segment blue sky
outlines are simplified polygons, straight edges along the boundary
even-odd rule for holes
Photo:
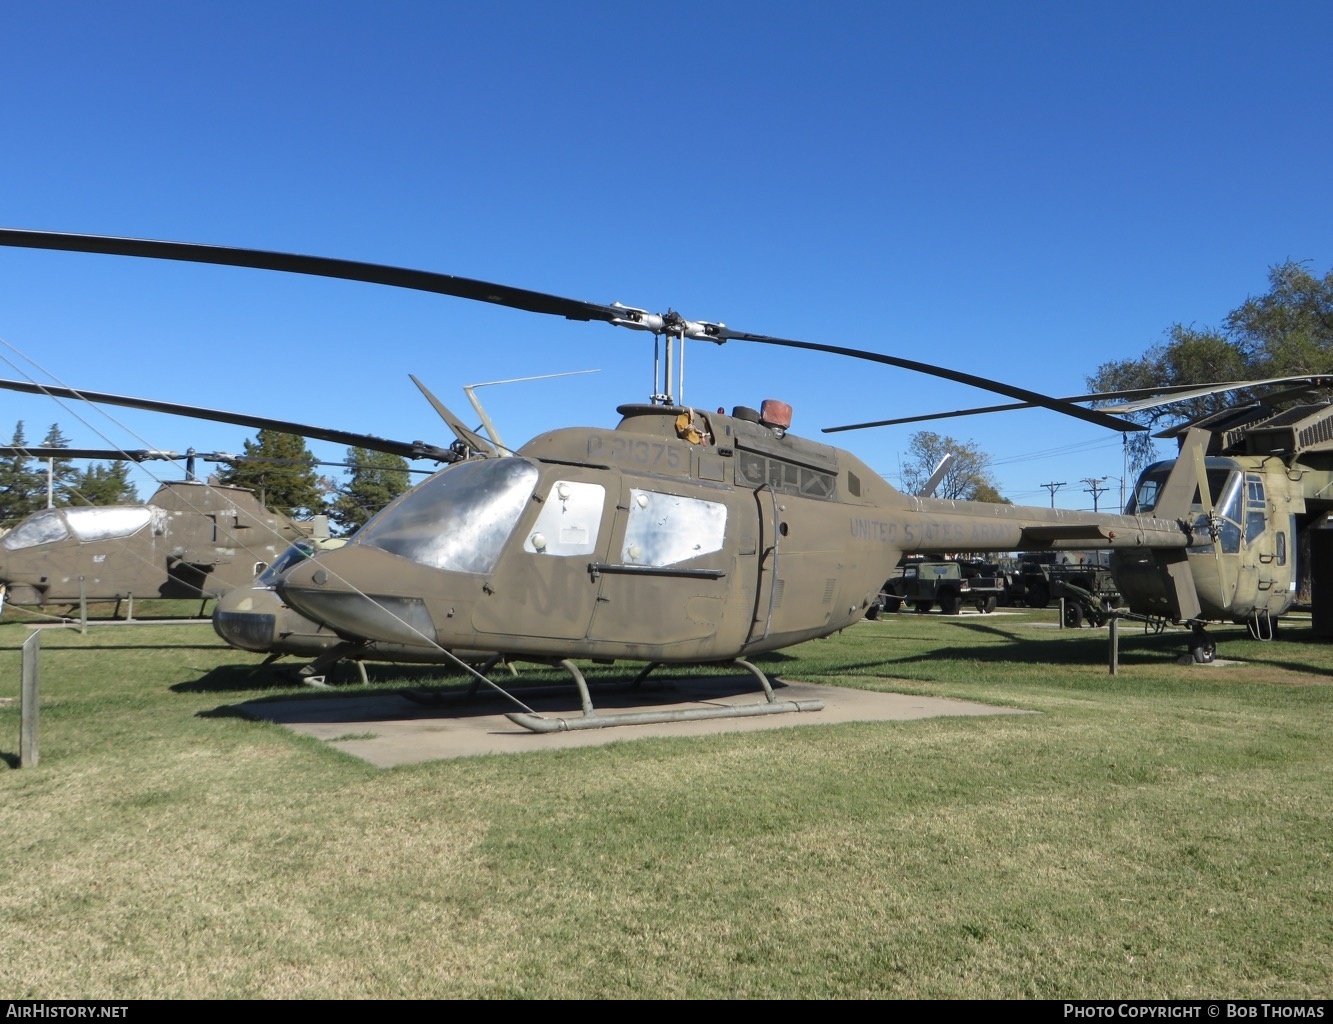
[[[1139,355],[1175,322],[1215,326],[1285,259],[1306,260],[1321,274],[1333,264],[1333,140],[1328,114],[1333,6],[1327,3],[677,3],[649,11],[624,3],[46,3],[7,7],[0,64],[0,225],[174,239],[337,256],[459,274],[599,302],[619,301],[766,334],[890,352],[1058,395],[1078,394],[1101,362]],[[510,444],[562,425],[614,425],[616,404],[647,399],[652,383],[650,336],[434,296],[252,271],[78,254],[0,249],[0,338],[65,385],[247,411],[402,439],[449,440],[406,376],[414,372],[460,412],[464,383],[597,367],[596,374],[487,390],[487,406]],[[689,348],[685,400],[710,409],[780,397],[795,406],[794,429],[810,437],[835,424],[991,403],[989,394],[883,367],[735,343]],[[990,453],[1002,493],[1021,503],[1049,504],[1045,481],[1066,481],[1058,506],[1091,507],[1082,478],[1122,475],[1119,435],[1044,411],[945,422],[937,428]],[[0,395],[0,432],[22,419],[32,442],[56,421],[76,445],[238,450],[251,431],[117,409],[113,422],[28,396]],[[832,435],[893,481],[915,426]]]

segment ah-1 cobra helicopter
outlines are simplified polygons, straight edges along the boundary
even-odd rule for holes
[[[1140,475],[1124,513],[1182,520],[1192,538],[1187,548],[1112,552],[1110,567],[1126,609],[1140,616],[1192,626],[1190,652],[1196,662],[1212,661],[1217,646],[1205,631],[1211,621],[1245,625],[1253,639],[1272,640],[1278,633],[1277,617],[1300,601],[1313,607],[1316,636],[1333,636],[1333,531],[1324,528],[1333,507],[1333,405],[1326,401],[1309,402],[1309,396],[1333,386],[1333,379],[1319,376],[1292,376],[1264,380],[1176,386],[1132,392],[1080,395],[1066,401],[1094,401],[1105,411],[1120,415],[1243,389],[1254,398],[1155,434],[1180,441],[1178,457],[1149,465]],[[1013,404],[826,428],[830,432],[1011,410],[1026,406]]]
[[[1119,516],[905,496],[847,452],[791,434],[791,408],[775,401],[715,414],[677,405],[671,395],[674,347],[687,339],[754,342],[844,355],[963,382],[1119,430],[1142,429],[1134,423],[974,375],[867,351],[772,337],[617,304],[603,305],[441,274],[332,259],[192,244],[4,229],[0,244],[175,259],[311,274],[436,292],[581,320],[596,320],[667,337],[665,370],[650,404],[621,406],[618,427],[553,429],[509,454],[470,432],[440,402],[433,403],[458,437],[444,468],[393,502],[338,550],[320,552],[287,568],[275,586],[294,610],[351,641],[384,642],[433,649],[442,661],[458,661],[457,651],[494,651],[513,658],[561,664],[574,676],[584,708],[581,718],[549,720],[525,710],[510,717],[536,732],[619,724],[617,716],[597,715],[575,659],[645,661],[650,669],[664,663],[736,663],[754,675],[766,691],[767,704],[682,713],[695,718],[809,709],[794,702],[776,702],[767,676],[745,659],[841,630],[862,618],[904,551],[1006,550],[1043,547],[1184,548],[1193,541],[1176,518]]]
[[[0,538],[0,593],[5,603],[21,607],[74,606],[90,602],[129,602],[132,613],[134,599],[213,599],[250,584],[296,541],[323,547],[329,534],[325,516],[302,522],[265,507],[250,490],[198,479],[195,462],[255,462],[257,457],[214,452],[2,446],[0,454],[45,459],[90,459],[186,463],[184,480],[164,480],[148,502],[122,505],[53,507],[31,513]],[[114,399],[12,380],[7,388],[60,398]],[[409,444],[374,439],[394,451],[417,451]],[[229,421],[249,426],[249,418],[232,416]],[[194,409],[195,418],[207,418],[211,410]],[[310,465],[334,465],[311,459]]]
[[[78,605],[85,602],[145,599],[210,599],[250,582],[294,540],[311,537],[318,525],[298,522],[265,508],[249,490],[197,480],[193,468],[195,458],[219,461],[225,457],[214,453],[26,447],[21,449],[2,448],[0,452],[42,458],[121,459],[134,462],[189,460],[186,480],[166,481],[146,503],[106,506],[52,507],[28,515],[0,539],[0,579],[6,603],[18,606]]]

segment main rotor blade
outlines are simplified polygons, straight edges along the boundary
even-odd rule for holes
[[[324,441],[388,453],[411,459],[428,459],[438,462],[454,462],[458,456],[450,450],[416,441],[409,443],[367,435],[262,417],[173,403],[10,380],[0,379],[0,388],[24,393],[87,401],[96,404],[115,405],[261,429],[267,429]]]
[[[198,452],[193,456],[206,463],[280,465],[331,466],[347,468],[354,468],[359,464],[348,461],[331,461],[308,458],[278,458],[262,456],[251,456],[220,452]],[[438,470],[413,468],[409,466],[400,471],[412,474],[431,474]],[[188,456],[177,456],[182,459]]]
[[[1097,410],[1085,409],[1066,400],[1058,399],[982,377],[929,364],[864,350],[735,332],[724,328],[721,332],[725,340],[742,340],[785,347],[832,353],[898,367],[965,384],[1020,400],[1033,406],[1043,407],[1118,431],[1137,431],[1147,429],[1140,424],[1110,416]]]
[[[173,461],[186,459],[187,455],[171,451],[149,450],[145,449],[131,450],[79,448],[34,446],[0,446],[0,456],[19,456],[40,459],[83,459],[142,462],[149,461]]]
[[[457,276],[340,259],[193,243],[0,228],[0,245],[164,259],[262,269],[365,282],[454,296],[582,321],[596,320],[630,328],[720,343],[735,340],[829,353],[890,365],[973,386],[1120,431],[1146,429],[1137,424],[1001,382],[929,364],[865,350],[788,339],[733,330],[720,323],[688,320],[677,313],[649,314],[646,310],[614,304],[599,304]]]
[[[141,449],[107,449],[34,446],[0,446],[0,457],[22,456],[43,460],[47,459],[121,461],[140,463],[151,461],[186,461],[193,458],[207,463],[248,464],[290,464],[314,466],[331,466],[349,468],[356,466],[352,462],[291,458],[273,458],[262,456],[249,456],[223,452],[182,452]],[[437,470],[408,467],[403,472],[417,474],[429,474]]]
[[[269,270],[370,283],[453,296],[582,321],[599,320],[610,322],[625,316],[626,309],[451,275],[351,260],[183,242],[0,228],[0,245],[151,258]]]
[[[1106,407],[1111,412],[1130,413],[1199,397],[1206,397],[1223,392],[1298,383],[1308,388],[1324,388],[1333,387],[1333,377],[1305,375],[1274,378],[1259,380],[1198,385],[1180,386],[1173,396],[1157,400],[1147,400]]]
[[[821,432],[830,433],[884,426],[889,426],[1035,408],[1039,406],[1029,402],[1020,402],[904,417],[824,428]],[[1131,389],[1066,397],[1056,401],[1071,403],[1146,398],[1153,396],[1177,395],[1154,404],[1167,404],[1194,396],[1185,392],[1194,392],[1200,385],[1171,385],[1160,387]],[[1265,382],[1251,382],[1240,384],[1214,385],[1215,390],[1223,390],[1249,386]],[[1121,413],[1133,410],[1126,406],[1106,406],[1103,411]]]

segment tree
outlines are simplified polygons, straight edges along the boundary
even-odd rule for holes
[[[302,437],[262,428],[258,433],[255,441],[245,440],[243,458],[228,464],[220,479],[223,484],[251,489],[267,507],[295,517],[303,518],[323,511],[323,501],[313,467],[315,460]]]
[[[1001,496],[996,488],[991,483],[980,483],[975,488],[968,500],[982,502],[1012,505],[1012,500]]]
[[[400,456],[353,447],[348,449],[348,483],[337,490],[337,496],[329,507],[329,517],[345,533],[353,532],[400,494],[409,488],[408,462]]]
[[[1227,335],[1245,354],[1248,361],[1269,376],[1323,374],[1333,371],[1333,269],[1320,278],[1310,274],[1303,264],[1289,261],[1269,269],[1269,293],[1248,299],[1225,319]]]
[[[1152,346],[1139,358],[1105,363],[1087,380],[1090,390],[1098,392],[1263,379],[1273,377],[1333,373],[1333,269],[1320,278],[1310,273],[1303,264],[1289,261],[1270,268],[1268,293],[1248,299],[1226,316],[1221,329],[1197,328],[1177,323],[1166,331],[1166,341]],[[1191,420],[1252,398],[1252,393],[1234,390],[1128,415],[1151,429],[1163,424]],[[1155,457],[1152,442],[1146,430],[1128,438],[1132,467],[1137,470]]]
[[[127,461],[116,461],[109,464],[101,463],[92,464],[77,475],[70,489],[69,504],[75,506],[100,506],[134,504],[139,503],[136,489],[129,479],[130,465]]]
[[[964,442],[928,431],[914,433],[909,442],[910,460],[903,465],[901,473],[904,492],[918,494],[945,455],[951,454],[955,457],[935,491],[936,498],[1006,502],[999,494],[996,482],[989,471],[990,456],[980,450],[974,442]]]
[[[42,465],[42,471],[49,471],[49,483],[54,504],[58,506],[73,504],[71,492],[79,475],[78,471],[70,459],[55,458],[50,460],[49,470],[45,459],[39,460]],[[58,424],[52,424],[42,442],[42,447],[57,448],[69,448],[69,440],[62,433]]]
[[[12,526],[31,513],[46,506],[45,484],[45,474],[32,468],[29,456],[15,455],[0,457],[0,525]],[[21,448],[27,445],[23,421],[18,421],[10,445]]]

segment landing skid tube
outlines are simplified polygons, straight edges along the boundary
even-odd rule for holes
[[[663,724],[704,720],[752,717],[762,715],[823,710],[823,701],[777,701],[766,674],[749,662],[736,658],[731,664],[746,670],[760,682],[766,697],[766,702],[746,705],[660,711],[599,714],[593,706],[586,679],[574,663],[568,659],[558,662],[574,679],[581,699],[582,716],[569,718],[550,718],[529,712],[514,712],[505,714],[512,722],[534,732],[547,733],[605,728],[629,725]],[[631,684],[637,687],[655,667],[656,663],[647,667]]]
[[[362,686],[369,684],[368,678],[364,662],[353,655],[365,648],[366,644],[343,641],[317,657],[294,673],[294,678],[305,685],[325,689],[331,688],[325,674],[332,673],[337,664],[344,660],[350,660],[356,665]],[[281,655],[270,656],[268,663]]]

